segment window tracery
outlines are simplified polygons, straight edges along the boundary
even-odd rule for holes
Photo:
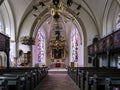
[[[45,39],[43,35],[39,30],[38,32],[38,36],[37,41],[38,43],[37,47],[38,45],[38,51],[37,49],[38,53],[38,62],[39,62],[43,63],[44,61],[44,57],[45,47],[44,42],[45,44]]]
[[[78,31],[75,29],[74,33],[72,35],[71,40],[72,38],[71,47],[71,52],[72,56],[71,54],[72,58],[71,56],[71,62],[77,62],[78,60]]]

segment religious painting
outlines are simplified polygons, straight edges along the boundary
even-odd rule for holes
[[[89,55],[93,54],[93,48],[94,50],[93,45],[89,45],[91,46],[88,46],[88,53]]]
[[[53,49],[54,54],[54,58],[57,59],[63,58],[62,57],[62,49]]]

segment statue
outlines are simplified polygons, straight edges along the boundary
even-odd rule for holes
[[[21,50],[19,50],[19,51],[18,55],[19,53],[17,60],[17,65],[18,67],[21,66],[25,66],[22,64],[24,64],[23,51]]]

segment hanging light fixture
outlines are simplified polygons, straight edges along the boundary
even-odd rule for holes
[[[77,17],[80,13],[79,10],[80,10],[82,6],[76,2],[72,0],[35,0],[33,1],[35,2],[33,6],[34,14],[33,14],[39,21],[42,17],[39,15],[41,14],[41,10],[43,9],[47,9],[48,11],[48,13],[46,13],[43,17],[46,15],[49,15],[47,14],[51,15],[52,16],[49,16],[53,18],[49,20],[53,20],[52,22],[53,26],[54,24],[56,25],[54,29],[53,27],[54,36],[50,38],[49,43],[48,50],[50,58],[52,61],[56,60],[57,62],[60,58],[63,62],[65,60],[67,49],[67,45],[66,45],[67,43],[64,36],[61,33],[60,20],[62,20],[64,16],[66,18],[63,19],[72,20],[71,21],[75,20],[73,16],[72,18],[72,15],[66,15],[69,13],[64,11],[67,11],[68,8],[72,8],[71,7],[74,3],[74,7],[76,4],[76,7],[74,11],[77,11],[73,13],[77,13],[76,14]],[[64,24],[63,21],[62,23]]]
[[[70,8],[72,5],[73,4],[77,6],[76,11],[75,9],[76,13],[75,11],[77,17],[80,13],[79,11],[81,8],[82,7],[81,4],[79,4],[76,2],[72,0],[64,0],[66,1],[62,0],[49,0],[51,1],[43,0],[34,0],[35,4],[33,5],[33,9],[35,12],[33,15],[39,19],[41,19],[40,15],[39,17],[40,13],[40,9],[43,8],[45,8],[49,10],[51,13],[51,14],[53,17],[53,18],[57,19],[56,20],[60,17],[61,13],[59,13],[63,11],[67,9],[65,8]]]
[[[20,39],[21,44],[28,45],[34,45],[35,43],[35,41],[33,37],[27,36],[22,36]]]

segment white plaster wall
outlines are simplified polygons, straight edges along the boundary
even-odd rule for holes
[[[32,48],[33,57],[32,58],[32,66],[35,66],[36,62],[37,64],[36,60],[38,59],[36,55],[37,55],[37,45],[34,45]]]
[[[91,18],[86,12],[82,11],[81,12],[80,17],[85,27],[86,31],[86,35],[88,36],[83,38],[87,38],[87,45],[93,44],[92,43],[92,39],[96,36],[94,35],[99,35],[98,31],[96,27],[96,26]],[[82,29],[82,26],[81,27]]]
[[[117,7],[117,2],[114,1],[112,4],[112,8],[111,6],[108,16],[107,25],[107,30],[106,34],[108,35],[112,33],[114,30],[113,31],[114,27],[113,29],[114,22],[114,18]]]
[[[109,0],[109,3],[108,1],[104,10],[103,16],[102,27],[102,37],[105,37],[107,34],[107,19],[109,18],[107,18],[109,14],[109,10],[112,2],[112,0]]]
[[[11,42],[10,45],[10,56],[9,54],[10,58],[10,62],[13,63],[14,61],[14,57],[16,57],[16,52],[17,54],[16,49],[16,43],[15,42]],[[12,64],[11,66],[13,66]]]
[[[9,3],[8,0],[4,0],[4,4],[6,8],[7,9],[8,15],[9,16],[9,20],[11,21],[9,23],[10,23],[10,26],[9,27],[5,27],[8,28],[8,30],[10,30],[10,33],[7,33],[10,36],[10,38],[12,41],[15,41],[15,38],[16,38],[16,33],[15,30],[16,30],[15,21],[14,21],[14,16],[10,4]],[[5,21],[8,22],[8,21]],[[5,17],[6,18],[6,17]],[[10,28],[9,28],[10,27]]]
[[[84,65],[84,54],[83,56],[84,51],[83,44],[82,45],[79,43],[78,56],[78,65],[79,67],[83,67]]]
[[[25,19],[20,29],[19,37],[26,35],[28,35],[29,37],[30,33],[30,32],[32,28],[33,24],[35,20],[35,17],[33,17],[32,11]]]
[[[92,17],[94,14],[94,18],[96,22],[96,24],[98,27],[100,34],[103,34],[101,32],[102,26],[101,28],[102,20],[103,17],[101,16],[103,16],[105,7],[107,0],[96,0],[98,1],[94,0],[85,0],[85,2],[89,5],[87,6],[91,9],[92,13]],[[109,1],[110,1],[111,0],[109,0]]]
[[[8,12],[4,3],[3,3],[0,8],[0,11],[2,15],[4,22],[3,20],[4,24],[4,29],[3,27],[4,31],[4,34],[6,34],[10,36],[11,36],[10,28],[11,30],[10,25],[10,21]]]
[[[102,29],[103,34],[102,32],[103,36],[104,37],[110,34],[114,31],[116,30],[114,30],[115,28],[116,17],[120,10],[120,8],[117,2],[115,1],[117,0],[111,0],[113,1],[110,0],[107,4],[104,12],[103,19],[103,23],[102,21],[103,25],[103,31]]]
[[[19,45],[19,49],[16,50],[23,50],[24,53],[28,53],[26,52],[31,50],[31,48],[29,47],[32,47],[28,45],[24,45],[20,43],[18,43]]]
[[[21,27],[19,35],[19,39],[20,40],[20,37],[25,36],[30,36],[30,32],[32,28],[32,26],[34,22],[35,18],[33,16],[31,12],[28,16],[28,18],[27,16],[23,23]],[[24,45],[19,42],[21,41],[19,41],[18,46],[18,49],[21,49],[25,52],[30,51],[30,46],[28,45]]]
[[[27,7],[28,7],[32,0],[8,0],[8,2],[9,2],[13,12],[15,20],[17,30],[16,28],[16,32],[17,31],[21,22],[21,20],[23,16],[26,11]]]

